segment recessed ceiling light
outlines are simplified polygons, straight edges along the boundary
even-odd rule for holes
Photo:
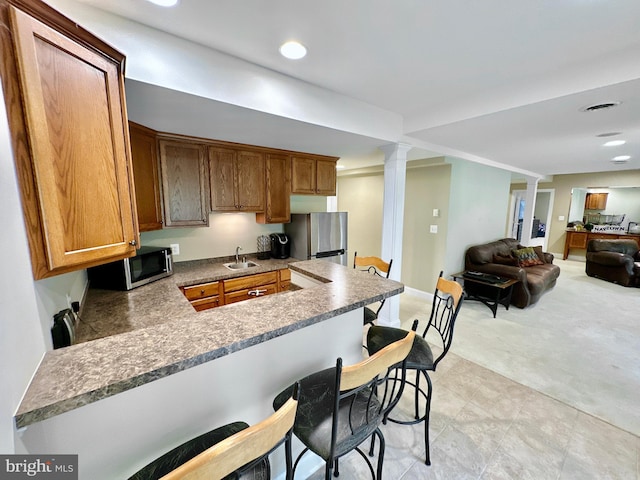
[[[603,146],[608,147],[623,145],[627,142],[624,140],[613,140],[605,143]]]
[[[177,4],[179,0],[147,0],[150,2],[159,6],[166,7],[171,7],[177,5]]]
[[[620,105],[622,103],[618,101],[613,101],[611,102],[605,102],[603,103],[586,106],[581,108],[580,111],[585,112],[590,112],[603,110],[612,108]]]
[[[287,58],[296,60],[304,57],[307,53],[307,49],[300,43],[296,41],[288,41],[280,46],[279,50],[282,55]]]
[[[617,156],[612,159],[614,161],[626,161],[630,159],[631,158],[630,155],[620,155],[622,156]]]

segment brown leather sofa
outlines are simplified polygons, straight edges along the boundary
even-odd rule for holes
[[[553,254],[542,252],[541,247],[535,247],[536,253],[541,264],[528,266],[520,266],[513,252],[524,248],[515,238],[507,238],[484,244],[470,247],[465,254],[465,270],[470,271],[478,271],[521,281],[513,286],[511,304],[519,308],[524,308],[537,302],[544,292],[552,288],[560,274],[560,268],[552,263],[554,258]]]
[[[587,243],[586,264],[585,270],[587,275],[625,286],[640,286],[640,255],[638,245],[636,241],[632,239],[592,239]]]

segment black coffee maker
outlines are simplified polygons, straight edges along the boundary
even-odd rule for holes
[[[290,238],[287,234],[281,233],[270,233],[271,249],[271,258],[282,259],[289,258],[290,254]]]

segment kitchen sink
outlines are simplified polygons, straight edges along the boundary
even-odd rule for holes
[[[246,262],[232,263],[228,263],[222,264],[229,269],[234,270],[239,270],[246,269],[254,267],[258,267],[259,265],[251,261]]]

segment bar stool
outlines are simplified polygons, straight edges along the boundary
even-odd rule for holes
[[[305,447],[296,460],[293,468],[294,474],[301,458],[310,450],[325,461],[325,479],[329,480],[333,471],[335,477],[339,476],[338,459],[355,450],[365,459],[373,479],[381,480],[385,446],[384,438],[379,428],[388,413],[400,399],[404,384],[404,363],[414,341],[415,332],[405,332],[405,337],[394,342],[359,363],[343,367],[341,358],[337,359],[336,366],[312,374],[300,380],[299,404],[293,431]],[[374,437],[380,440],[377,473],[364,452],[358,446],[367,439],[372,439],[369,455],[373,455]],[[291,386],[277,396],[273,403],[275,410],[291,395]],[[400,371],[402,375],[393,382],[389,375]]]
[[[361,257],[357,256],[357,250],[354,255],[354,263],[353,268],[368,272],[383,278],[389,278],[391,266],[393,262],[392,258],[388,263],[378,257],[373,256]],[[368,307],[364,307],[364,317],[363,321],[364,325],[368,324],[373,325],[375,320],[378,318],[378,315],[384,304],[386,299],[383,299],[375,311]]]
[[[222,480],[223,478],[265,480],[270,478],[270,466],[268,455],[283,443],[285,444],[286,479],[292,479],[291,435],[298,402],[298,383],[291,389],[291,396],[285,400],[276,412],[264,420],[252,426],[242,422],[230,423],[192,439],[173,449],[152,462],[131,476],[128,480],[176,480],[186,478],[206,478],[212,480]]]
[[[429,438],[429,419],[432,394],[432,384],[427,371],[435,371],[438,364],[448,352],[452,341],[455,322],[463,300],[462,295],[463,291],[460,283],[442,278],[442,272],[440,272],[433,299],[431,315],[428,323],[421,336],[417,335],[406,362],[406,369],[415,371],[415,383],[407,379],[406,384],[414,388],[414,420],[401,420],[388,417],[389,421],[400,424],[411,425],[424,422],[426,426],[424,432],[426,456],[425,464],[430,465]],[[366,347],[370,354],[374,354],[394,342],[406,335],[406,330],[384,326],[373,326],[368,330]],[[438,340],[443,351],[434,359],[434,355],[426,337],[430,330],[436,334],[431,336]],[[421,396],[426,402],[424,414],[419,413],[419,400]],[[427,381],[427,388],[426,393],[420,385],[421,375]],[[417,318],[412,324],[412,331],[417,331],[418,323]]]

